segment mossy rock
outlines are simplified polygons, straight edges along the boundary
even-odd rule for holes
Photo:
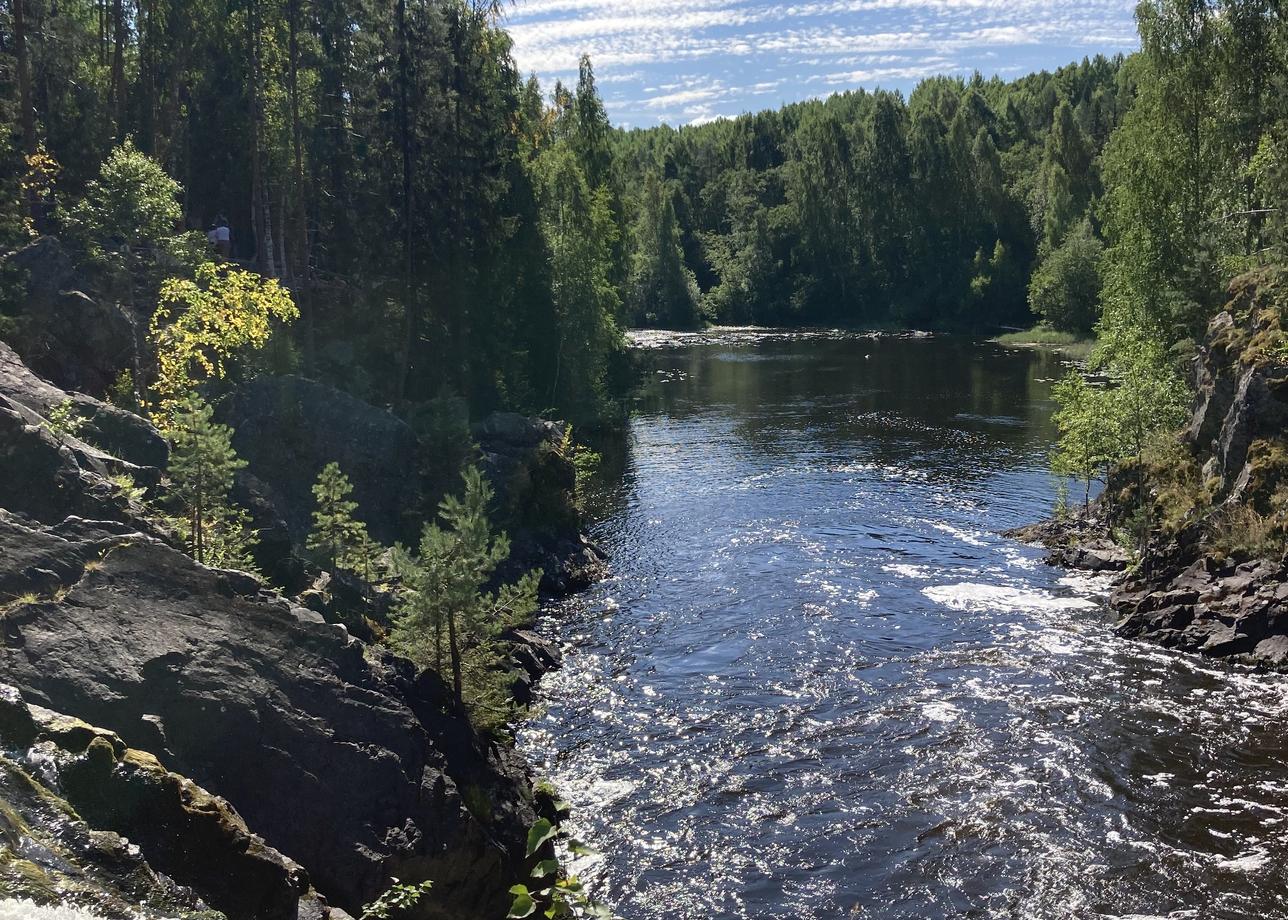
[[[1274,513],[1283,500],[1283,491],[1288,488],[1288,443],[1278,439],[1258,439],[1249,446],[1246,471],[1247,481],[1243,494],[1244,500],[1264,514]]]

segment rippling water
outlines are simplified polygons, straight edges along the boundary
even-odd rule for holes
[[[1049,385],[1064,370],[1052,356],[947,338],[727,332],[644,339],[648,378],[636,400],[626,445],[608,453],[596,537],[613,558],[613,577],[551,613],[544,627],[566,645],[566,665],[542,684],[543,712],[520,731],[521,746],[574,806],[574,828],[599,851],[577,868],[624,920],[735,918],[1143,917],[1288,918],[1288,760],[1285,679],[1229,669],[1117,639],[1102,603],[1103,584],[1042,566],[1036,551],[995,534],[1048,512],[1055,489],[1043,466],[1051,437]]]

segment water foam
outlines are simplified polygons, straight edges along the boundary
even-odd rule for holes
[[[1062,597],[1040,590],[971,582],[963,582],[954,584],[927,587],[922,589],[922,594],[933,601],[954,610],[969,611],[995,610],[1002,611],[1032,611],[1036,610],[1055,611],[1085,609],[1095,609],[1099,606],[1092,600],[1081,597]]]

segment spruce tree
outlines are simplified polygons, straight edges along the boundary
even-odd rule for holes
[[[251,567],[250,552],[254,542],[246,512],[232,503],[229,497],[236,472],[247,465],[232,448],[232,428],[213,421],[213,409],[197,394],[191,393],[175,408],[165,431],[174,445],[168,471],[171,481],[170,496],[181,512],[171,520],[198,562],[221,567]]]
[[[323,564],[332,569],[340,568],[351,571],[369,580],[373,577],[376,563],[381,547],[370,537],[365,523],[353,517],[359,505],[349,497],[354,487],[335,461],[324,466],[312,490],[318,505],[313,513],[313,526],[307,541],[307,548],[318,554]]]

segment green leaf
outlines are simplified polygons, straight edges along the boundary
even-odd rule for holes
[[[535,912],[537,907],[536,903],[524,886],[518,885],[510,890],[515,896],[514,900],[507,918],[526,918],[532,916]]]
[[[576,856],[592,856],[597,854],[597,851],[578,840],[569,838],[568,847],[569,852]]]
[[[527,840],[526,855],[532,856],[548,841],[556,836],[558,829],[548,819],[542,818],[535,823],[530,829]]]
[[[558,861],[554,859],[548,859],[540,861],[532,871],[531,876],[538,879],[557,873],[559,866]]]

